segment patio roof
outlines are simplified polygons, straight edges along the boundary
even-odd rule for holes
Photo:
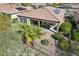
[[[0,12],[6,13],[9,14],[13,14],[25,11],[32,10],[33,8],[34,7],[26,6],[27,7],[13,5],[7,4],[0,4]],[[27,10],[21,10],[15,9],[18,7],[25,8]]]
[[[64,19],[65,11],[65,10],[57,8],[51,7],[52,6],[47,6],[47,7],[35,9],[31,10],[31,11],[19,13],[18,16],[21,16],[34,18],[41,19],[49,21],[61,22],[59,21]],[[59,11],[58,14],[56,13],[58,9],[58,12],[60,9],[60,13]],[[56,12],[53,11],[56,9]]]

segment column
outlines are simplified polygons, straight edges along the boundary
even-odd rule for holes
[[[27,18],[27,24],[29,24],[30,26],[31,21],[30,23],[30,18]]]
[[[40,28],[40,21],[38,21],[38,25]]]
[[[57,24],[57,33],[59,30],[59,24]]]
[[[18,16],[18,23],[20,23],[20,18]]]

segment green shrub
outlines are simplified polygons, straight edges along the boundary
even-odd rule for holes
[[[52,3],[52,7],[58,7],[62,4],[59,3]]]
[[[64,38],[63,38],[61,33],[54,33],[56,34],[52,35],[53,38],[60,41],[64,40]]]
[[[73,31],[73,40],[79,41],[79,30],[75,31]]]
[[[25,37],[24,41],[26,41],[26,44],[30,44],[32,42],[37,39],[40,39],[43,34],[42,31],[43,31],[40,27],[32,25],[24,24],[17,24],[15,27],[16,31],[23,36],[22,38],[22,40],[24,36]],[[27,38],[27,39],[26,40],[26,38]]]
[[[68,41],[64,40],[62,40],[61,45],[61,49],[64,51],[69,51],[70,45]]]
[[[66,34],[70,33],[71,32],[72,24],[70,22],[66,22],[62,24],[61,25],[60,27],[62,31]]]
[[[48,43],[48,40],[44,40],[46,39],[42,40],[41,39],[41,44],[44,45],[48,45],[49,41]]]

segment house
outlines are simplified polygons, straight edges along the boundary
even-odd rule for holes
[[[38,9],[33,9],[33,10],[27,12],[23,12],[18,14],[19,19],[20,23],[27,23],[30,24],[30,23],[34,25],[37,25],[44,28],[52,30],[56,32],[54,29],[54,28],[56,29],[57,31],[59,30],[57,30],[60,24],[62,24],[64,22],[65,10],[62,9],[59,9],[59,8],[54,8],[55,7],[47,6],[48,7],[38,8]],[[55,27],[57,27],[55,28]],[[57,28],[57,29],[56,28]]]
[[[45,6],[41,8],[33,9],[33,7],[28,6],[24,7],[22,6],[18,6],[14,4],[0,4],[0,13],[5,13],[11,15],[12,21],[15,22],[22,23],[26,23],[30,24],[30,23],[34,25],[37,25],[44,28],[52,30],[55,32],[57,31],[53,30],[54,28],[57,29],[58,32],[58,29],[59,25],[63,23],[64,22],[65,10],[57,8],[56,8],[49,6]]]
[[[59,8],[67,10],[66,11],[66,17],[69,16],[74,16],[75,12],[79,12],[79,3],[70,3],[72,4],[66,3],[64,3],[60,5]]]
[[[22,6],[18,6],[15,4],[9,4],[5,3],[7,4],[0,4],[0,13],[3,13],[11,15],[11,17],[12,19],[17,18],[17,14],[23,12],[32,10],[33,8],[29,6],[24,7]]]

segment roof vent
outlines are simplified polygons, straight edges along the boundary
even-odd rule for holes
[[[15,8],[20,11],[25,10],[27,9],[21,6],[19,6]]]
[[[62,11],[60,10],[56,8],[57,9],[55,9],[52,11],[56,14],[58,14]]]

